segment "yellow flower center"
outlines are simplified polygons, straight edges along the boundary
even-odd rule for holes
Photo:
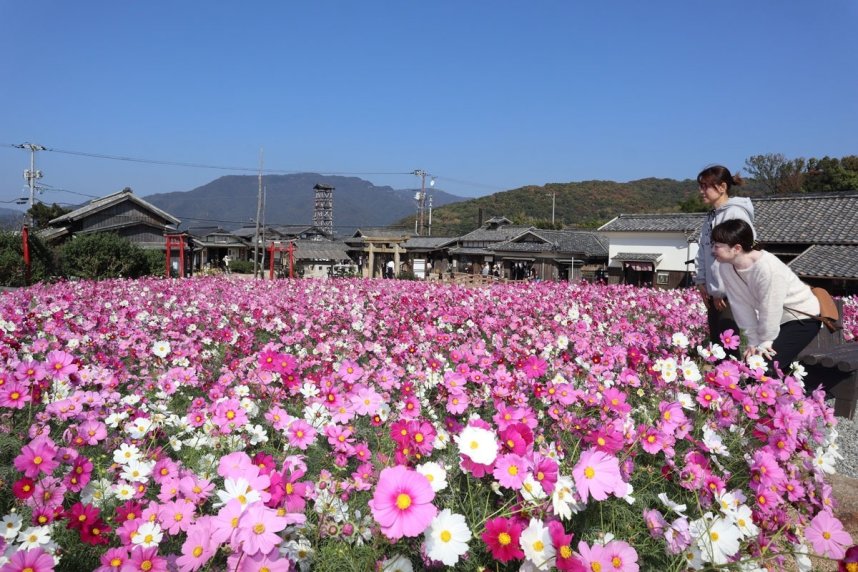
[[[474,440],[470,442],[470,448],[473,450],[477,449],[479,447],[479,443],[475,440]]]
[[[140,566],[141,570],[145,571],[149,571],[153,568],[153,564],[150,560],[146,560],[142,562]]]
[[[719,536],[718,533],[713,531],[713,532],[710,533],[710,537],[713,542],[717,542],[719,540]]]
[[[35,465],[39,465],[43,462],[43,458],[40,456],[36,456],[35,458],[34,456],[33,462]]]
[[[620,568],[622,565],[622,561],[618,556],[614,556],[611,561],[614,568]]]
[[[253,527],[253,531],[256,535],[261,534],[265,532],[265,525],[262,523],[258,523]]]
[[[452,534],[447,530],[445,530],[441,532],[440,537],[441,541],[446,543],[450,541],[452,537]]]
[[[414,439],[417,443],[422,443],[424,440],[424,436],[420,433],[416,433]]]
[[[507,470],[509,475],[513,476],[517,475],[518,471],[518,467],[514,465],[510,465]]]
[[[532,548],[533,546],[534,551],[538,552],[542,552],[544,549],[544,542],[538,540],[534,542]]]
[[[562,558],[567,559],[571,557],[572,555],[572,551],[569,545],[564,545],[560,547],[560,554]]]
[[[595,474],[595,470],[591,467],[587,466],[589,467],[585,467],[584,474],[587,479],[591,479],[594,478]]]
[[[507,533],[505,532],[501,532],[498,536],[498,543],[502,546],[506,546],[510,544],[512,540],[511,536]]]
[[[831,537],[831,533],[827,531],[823,532],[823,537],[827,540],[829,540]]]
[[[400,493],[396,499],[396,506],[401,510],[405,510],[409,508],[412,504],[412,500],[409,495],[404,493]]]
[[[122,560],[118,558],[112,558],[110,562],[110,566],[116,568],[117,568],[122,565]]]

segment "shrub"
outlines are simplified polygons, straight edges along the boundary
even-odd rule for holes
[[[0,232],[0,286],[6,286],[19,287],[27,285],[23,257],[23,244],[21,234],[17,232]],[[29,246],[31,261],[31,271],[30,282],[45,281],[55,273],[55,254],[36,236],[31,234],[29,240]]]
[[[253,265],[252,261],[244,260],[232,260],[230,263],[230,271],[234,273],[253,273]]]
[[[60,258],[65,276],[89,279],[98,279],[128,277],[139,277],[146,274],[148,270],[147,256],[144,250],[136,246],[127,239],[111,233],[99,233],[77,236],[62,246],[60,253]]]

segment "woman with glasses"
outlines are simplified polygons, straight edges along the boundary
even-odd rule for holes
[[[738,328],[731,311],[720,274],[719,265],[712,252],[711,241],[711,232],[716,225],[724,221],[736,219],[746,221],[753,231],[754,211],[750,198],[731,196],[733,187],[742,185],[744,181],[737,175],[733,176],[726,167],[715,165],[706,168],[698,174],[697,179],[702,202],[711,208],[701,230],[698,246],[695,282],[706,306],[710,340],[721,344],[720,335],[728,329],[738,334]],[[728,354],[738,357],[738,350],[726,350]]]

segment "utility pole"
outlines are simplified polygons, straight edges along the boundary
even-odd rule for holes
[[[35,226],[35,220],[33,215],[33,211],[35,200],[36,181],[43,176],[41,172],[35,169],[35,155],[37,151],[45,151],[45,147],[37,144],[25,143],[13,146],[15,147],[29,150],[31,155],[30,160],[30,168],[24,171],[24,177],[28,184],[30,196],[29,201],[30,215],[30,222],[31,226]]]
[[[555,208],[556,194],[556,190],[553,190],[552,193],[552,220],[551,218],[552,224],[552,229],[554,228],[555,220]]]
[[[264,150],[260,147],[260,159],[258,179],[257,213],[255,220],[254,249],[254,278],[258,278],[259,262],[258,256],[260,232],[260,221],[262,213],[263,181]]]
[[[424,221],[425,199],[425,180],[427,173],[421,169],[413,171],[413,174],[421,178],[421,190],[418,196],[418,211],[416,225],[416,233],[418,236],[423,234]]]

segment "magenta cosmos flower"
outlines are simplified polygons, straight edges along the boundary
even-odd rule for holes
[[[520,522],[510,518],[498,517],[486,522],[484,531],[481,536],[494,558],[499,561],[505,563],[511,560],[523,559],[525,555],[520,546],[520,538],[523,528]]]
[[[595,449],[589,449],[583,453],[572,472],[576,486],[582,500],[586,502],[590,495],[597,501],[605,500],[611,493],[622,498],[628,492],[628,486],[622,479],[617,458]]]
[[[844,530],[842,523],[828,512],[823,511],[816,515],[805,530],[805,536],[811,544],[813,549],[817,554],[834,559],[842,559],[845,555],[845,548],[853,543],[849,533]]]
[[[2,570],[12,572],[21,572],[25,571],[38,572],[50,572],[54,570],[54,560],[52,556],[39,547],[31,550],[19,551],[14,553]]]
[[[25,477],[35,478],[42,472],[49,475],[59,464],[56,460],[57,449],[53,441],[47,437],[38,437],[22,448],[21,452],[13,461],[15,468],[24,473]]]
[[[435,496],[427,477],[415,471],[400,465],[384,469],[381,473],[373,498],[369,503],[374,518],[379,524],[384,535],[393,540],[397,540],[403,536],[414,537],[424,532],[437,513],[437,509],[432,503]]]

